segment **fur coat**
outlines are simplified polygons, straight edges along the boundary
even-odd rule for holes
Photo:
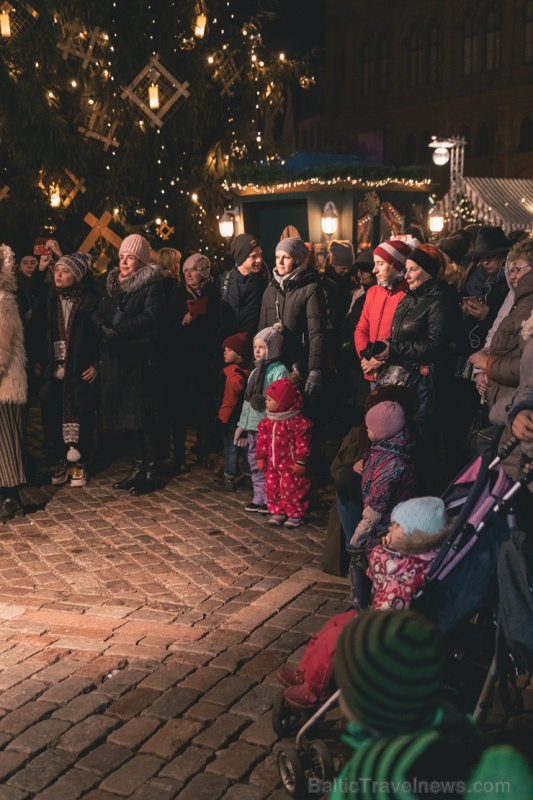
[[[25,354],[23,328],[19,313],[16,297],[17,286],[13,251],[6,245],[0,245],[0,402],[5,403],[25,404],[27,398],[26,353]]]

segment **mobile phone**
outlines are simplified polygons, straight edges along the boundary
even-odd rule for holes
[[[35,244],[34,248],[33,253],[36,256],[47,255],[51,255],[52,253],[51,249],[46,246],[47,245],[41,244]]]

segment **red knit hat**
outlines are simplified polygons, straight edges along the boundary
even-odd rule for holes
[[[376,257],[380,258],[399,272],[404,271],[406,261],[410,256],[414,248],[400,240],[387,240],[376,247],[373,254]]]
[[[302,395],[290,377],[284,377],[275,381],[266,389],[265,394],[273,399],[277,404],[276,413],[300,409],[303,403]]]
[[[226,338],[222,343],[222,348],[229,348],[239,355],[245,362],[251,358],[252,348],[252,344],[249,335],[246,333],[238,333]]]

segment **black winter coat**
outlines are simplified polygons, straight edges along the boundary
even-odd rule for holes
[[[71,374],[74,382],[74,410],[77,415],[92,413],[97,409],[99,402],[99,387],[98,380],[91,383],[83,380],[81,376],[90,366],[94,366],[100,373],[99,360],[99,336],[93,320],[93,315],[99,303],[99,296],[91,287],[85,294],[81,305],[76,312],[73,319],[67,353],[66,370],[67,377]],[[40,397],[46,401],[50,398],[55,366],[53,351],[54,331],[53,327],[54,311],[54,305],[57,301],[57,294],[53,286],[49,290],[48,305],[48,328],[46,340],[47,348],[47,360],[44,372],[45,377],[43,385],[40,391]]]
[[[124,282],[118,281],[119,269],[113,269],[108,275],[105,293],[94,316],[95,323],[100,331],[102,325],[112,327],[118,334],[107,342],[102,341],[101,366],[102,413],[104,427],[110,429],[144,430],[152,426],[157,422],[161,406],[162,360],[161,333],[164,322],[164,310],[160,269],[154,264],[148,264]]]
[[[325,343],[327,323],[326,302],[315,270],[307,264],[303,264],[294,270],[282,284],[275,269],[273,277],[263,296],[259,326],[259,330],[281,322],[284,341],[284,360],[288,367],[296,366],[304,379],[312,369],[323,370],[325,366]]]
[[[399,364],[412,372],[411,382],[417,391],[421,404],[416,419],[421,420],[432,418],[437,409],[437,398],[442,387],[450,378],[453,352],[452,345],[455,339],[459,317],[459,312],[454,295],[449,286],[442,281],[430,279],[413,291],[408,291],[407,295],[400,301],[393,317],[389,350],[389,364]]]
[[[246,275],[242,275],[236,266],[223,273],[219,279],[219,288],[221,315],[221,335],[222,339],[239,332],[245,332],[254,335],[259,330],[258,323],[261,307],[262,298],[268,282],[268,275],[263,271]]]

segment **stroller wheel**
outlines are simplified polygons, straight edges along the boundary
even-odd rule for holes
[[[290,735],[292,711],[285,701],[283,689],[276,695],[272,710],[272,722],[273,730],[279,738],[284,738]]]
[[[305,773],[299,756],[295,748],[291,745],[279,750],[277,761],[279,774],[284,787],[287,793],[293,797],[306,796],[306,786]]]
[[[332,757],[328,747],[321,739],[316,739],[311,742],[307,749],[307,758],[309,771],[312,778],[316,778],[321,783],[328,782],[332,780],[334,776],[334,766]]]

